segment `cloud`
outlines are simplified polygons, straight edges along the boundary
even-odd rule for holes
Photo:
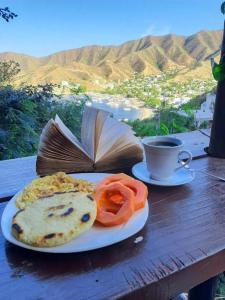
[[[151,24],[147,29],[141,36],[143,37],[149,35],[153,35],[157,36],[166,35],[171,33],[171,27],[167,25],[165,26],[160,26],[160,27],[153,24]]]

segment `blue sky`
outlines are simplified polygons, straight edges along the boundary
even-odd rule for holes
[[[58,51],[80,47],[87,45],[99,44],[103,45],[118,44],[147,35],[162,35],[170,33],[175,33],[181,35],[189,35],[204,29],[213,30],[222,28],[224,18],[220,12],[220,5],[223,0],[130,0],[0,0],[0,7],[9,6],[9,8],[20,16],[9,23],[0,20],[0,52],[7,51],[11,51],[38,56],[47,55]]]

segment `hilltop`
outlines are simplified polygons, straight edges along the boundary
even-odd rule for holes
[[[127,79],[131,77],[134,72],[140,72],[146,75],[157,74],[161,71],[165,71],[172,68],[178,68],[180,71],[177,76],[177,80],[194,78],[203,79],[207,79],[211,77],[210,63],[206,58],[220,48],[222,37],[222,30],[216,31],[202,31],[190,36],[167,35],[163,36],[147,36],[137,40],[129,41],[117,46],[103,46],[95,45],[58,52],[51,55],[39,58],[27,55],[10,52],[0,53],[0,60],[7,60],[12,59],[20,63],[22,72],[16,78],[16,83],[27,82],[33,84],[50,82],[59,83],[63,80],[80,83],[92,89],[98,89],[107,82]]]

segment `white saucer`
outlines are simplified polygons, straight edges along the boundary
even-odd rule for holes
[[[155,180],[151,178],[145,162],[140,162],[133,166],[132,171],[133,175],[140,180],[150,184],[161,186],[177,186],[185,184],[191,182],[195,177],[195,172],[192,170],[187,168],[183,168],[177,171],[172,177],[167,180]]]

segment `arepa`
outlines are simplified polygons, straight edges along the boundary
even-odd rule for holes
[[[60,193],[47,197],[35,200],[36,201],[30,203],[30,205],[23,209],[19,210],[13,218],[12,223],[12,233],[17,239],[27,244],[38,247],[51,247],[67,243],[68,242],[85,231],[91,228],[96,218],[96,204],[89,193],[78,192],[69,192],[65,193]]]

